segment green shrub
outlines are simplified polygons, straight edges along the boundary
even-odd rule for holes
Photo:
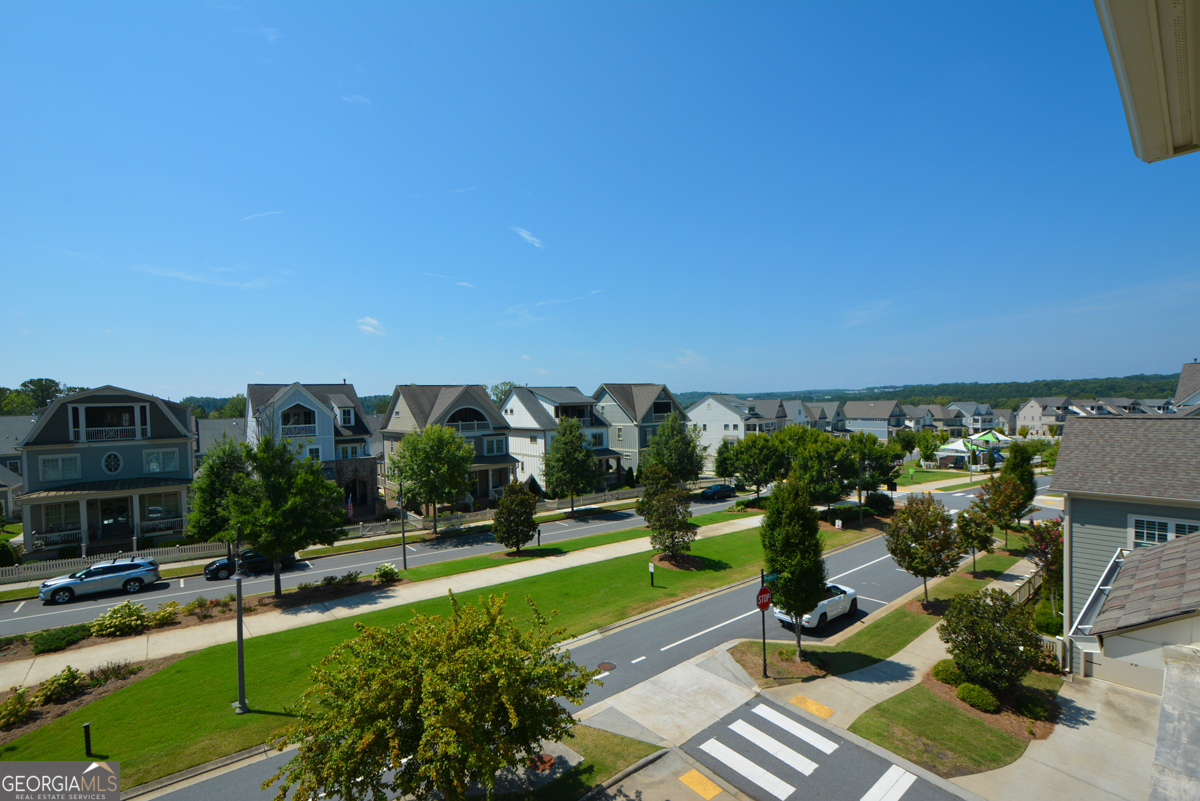
[[[209,612],[209,601],[202,596],[201,595],[184,605],[181,609],[182,613],[195,616],[199,619],[201,618],[210,617]]]
[[[76,624],[59,628],[46,630],[35,634],[33,638],[32,650],[34,654],[60,651],[92,636],[90,624]]]
[[[321,578],[321,584],[326,587],[333,587],[337,582],[339,577],[332,575],[328,575]]]
[[[92,635],[98,637],[116,637],[129,636],[143,633],[147,629],[149,622],[144,604],[136,604],[130,599],[110,609],[107,613],[94,620],[91,626]]]
[[[354,585],[359,579],[361,575],[361,571],[350,571],[345,574],[337,578],[334,583],[337,588],[344,588]]]
[[[374,574],[374,579],[380,583],[388,583],[396,581],[400,579],[400,570],[390,563],[383,563],[378,565]]]
[[[19,634],[13,636],[0,638],[0,649],[5,649],[15,645],[23,644],[27,642],[27,637],[23,634]]]
[[[1027,672],[1043,662],[1042,637],[1034,631],[1032,611],[1014,600],[1007,592],[995,589],[986,589],[954,597],[944,616],[942,625],[938,630],[939,637],[947,646],[947,652],[970,682],[1003,693],[1016,686]]]
[[[987,713],[994,713],[999,710],[999,701],[990,691],[978,685],[967,682],[958,685],[956,693],[957,698],[972,707]]]
[[[888,494],[881,492],[870,492],[865,495],[864,500],[865,506],[869,507],[878,514],[891,514],[895,506],[893,498]]]
[[[155,612],[150,613],[147,618],[149,628],[163,628],[177,623],[179,619],[179,604],[175,600],[163,603],[159,603],[158,608]]]
[[[99,687],[112,680],[120,680],[136,674],[142,670],[142,665],[132,665],[128,660],[108,661],[100,666],[89,670],[87,682],[90,687]]]
[[[21,724],[27,719],[32,707],[27,690],[22,687],[12,687],[10,696],[0,703],[0,729],[6,729]]]
[[[931,672],[934,678],[944,684],[957,687],[961,685],[967,681],[952,659],[944,659],[936,663]]]
[[[296,590],[301,591],[305,591],[313,589],[316,585],[311,582],[301,582],[297,584]]]
[[[56,548],[57,559],[73,559],[80,558],[80,545],[66,545]]]
[[[220,600],[223,604],[227,605],[231,605],[236,604],[237,601],[236,594],[231,592],[222,597]]]
[[[253,604],[245,603],[242,607],[243,614],[247,614],[253,612],[256,608]]]
[[[6,567],[20,565],[23,561],[22,556],[9,541],[0,542],[0,567]]]
[[[34,702],[40,705],[51,704],[60,704],[72,699],[88,688],[88,682],[78,670],[68,665],[64,669],[41,684],[34,696]]]
[[[1014,703],[1014,709],[1024,717],[1037,721],[1048,721],[1054,716],[1054,707],[1041,696],[1036,694],[1027,693],[1019,696]]]

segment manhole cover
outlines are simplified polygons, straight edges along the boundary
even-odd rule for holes
[[[616,665],[611,662],[603,662],[598,665],[598,669],[605,671],[610,671],[615,669]]]

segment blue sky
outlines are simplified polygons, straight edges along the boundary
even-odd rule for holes
[[[601,382],[661,381],[676,389],[744,392],[943,381],[998,381],[1172,372],[1197,354],[1200,154],[1147,166],[1134,157],[1112,67],[1091,1],[1022,4],[668,3],[62,3],[6,4],[0,15],[0,258],[4,279],[2,386],[43,375],[78,385],[115,384],[167,396],[233,394],[252,382],[353,381],[361,395],[388,392],[396,383],[570,384],[589,392]]]

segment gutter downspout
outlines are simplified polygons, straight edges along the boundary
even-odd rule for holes
[[[1072,566],[1073,562],[1073,534],[1072,501],[1070,493],[1064,492],[1064,553],[1063,558],[1064,570],[1063,617],[1063,628],[1064,650],[1063,669],[1066,674],[1074,674],[1073,655],[1073,643],[1069,635],[1074,615],[1072,600],[1073,586]]]

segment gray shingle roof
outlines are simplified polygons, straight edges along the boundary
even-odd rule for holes
[[[1053,491],[1190,501],[1200,500],[1200,418],[1173,416],[1114,416],[1100,417],[1070,417],[1066,422],[1052,484]]]
[[[1174,399],[1175,403],[1183,403],[1186,399],[1200,390],[1200,363],[1194,362],[1183,364]]]
[[[396,390],[404,400],[418,428],[424,429],[430,421],[438,418],[459,401],[465,394],[474,405],[493,417],[493,428],[498,431],[510,428],[509,424],[505,421],[484,387],[480,385],[411,385],[397,385]]]
[[[824,402],[818,402],[808,405],[813,406],[820,406],[825,412],[828,418],[832,421],[835,417],[839,408],[842,408],[842,402],[838,401],[826,401]]]
[[[243,420],[237,419],[206,418],[196,420],[198,431],[198,455],[208,453],[214,443],[224,436],[228,436],[237,442],[245,442],[245,426]]]
[[[0,465],[0,487],[15,488],[23,485],[23,478],[18,474],[8,469],[7,467]]]
[[[1104,634],[1200,611],[1200,535],[1180,537],[1156,546],[1135,549],[1127,555],[1098,614],[1091,630],[1092,634]]]
[[[517,387],[513,391],[515,397],[534,419],[540,429],[550,431],[557,430],[557,421],[546,410],[534,395],[531,390],[523,387]]]
[[[895,400],[879,400],[875,401],[846,401],[843,410],[844,415],[851,419],[868,419],[890,417],[891,413],[898,405]]]
[[[667,387],[662,384],[623,384],[605,383],[594,393],[593,397],[603,389],[607,389],[610,394],[635,423],[640,423],[645,415],[650,411],[659,394]]]
[[[358,397],[353,385],[347,383],[339,384],[305,384],[300,384],[320,402],[330,408],[331,414],[333,406],[353,406],[357,412],[354,426],[342,426],[340,419],[335,419],[335,435],[340,437],[361,436],[370,437],[372,433],[365,410]],[[257,410],[270,403],[293,385],[290,384],[249,384],[246,395],[251,408]]]
[[[24,415],[6,415],[0,416],[0,454],[16,453],[16,448],[35,425],[31,414]]]
[[[553,403],[560,405],[590,405],[596,403],[593,398],[582,393],[577,387],[527,387],[530,391],[535,392]]]

